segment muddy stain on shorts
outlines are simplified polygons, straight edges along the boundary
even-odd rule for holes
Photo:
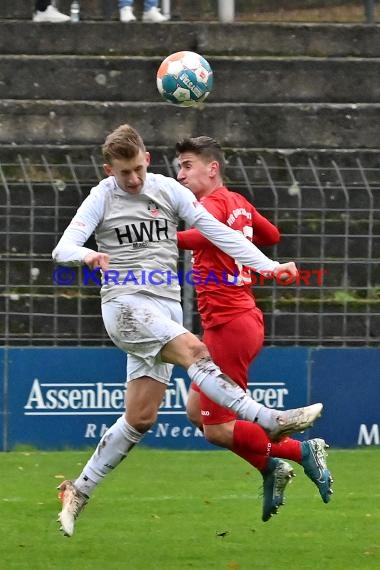
[[[123,306],[120,311],[117,318],[117,327],[120,332],[124,334],[130,334],[134,335],[138,333],[138,324],[134,316],[133,310],[129,307]]]

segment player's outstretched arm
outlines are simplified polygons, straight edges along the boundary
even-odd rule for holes
[[[170,193],[174,209],[178,216],[190,225],[197,229],[217,247],[243,265],[248,267],[257,272],[266,271],[273,272],[275,268],[279,265],[279,262],[270,259],[253,244],[246,239],[241,233],[231,229],[211,215],[194,197],[191,191],[174,180],[170,183]]]
[[[214,245],[196,229],[188,229],[190,230],[178,231],[177,234],[177,241],[179,249],[190,250],[198,250],[207,248]]]
[[[202,207],[197,208],[197,214],[193,224],[197,229],[215,245],[238,262],[245,266],[252,268],[255,272],[266,271],[274,271],[279,263],[270,259],[245,237],[241,233],[231,229],[216,219]]]

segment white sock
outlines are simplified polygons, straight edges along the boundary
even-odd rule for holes
[[[266,408],[254,400],[241,388],[236,383],[223,373],[215,363],[210,358],[206,357],[191,365],[187,371],[191,380],[196,383],[207,396],[220,405],[233,411],[242,419],[259,423],[262,427],[269,428],[273,427],[274,418],[274,414],[272,410]]]
[[[127,455],[130,450],[142,439],[143,435],[127,423],[124,414],[105,432],[92,456],[87,463],[81,474],[74,482],[76,488],[89,497],[95,488],[109,472],[113,470]]]

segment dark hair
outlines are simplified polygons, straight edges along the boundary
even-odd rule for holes
[[[102,147],[103,156],[106,162],[110,164],[112,163],[113,159],[131,159],[135,157],[141,149],[145,153],[145,145],[139,133],[134,128],[127,124],[123,124],[116,129],[107,136]]]
[[[186,152],[190,152],[211,161],[214,160],[219,163],[220,171],[221,175],[223,176],[225,169],[225,157],[221,145],[213,138],[206,136],[200,136],[198,137],[186,138],[176,144],[175,150],[177,156],[182,153]]]

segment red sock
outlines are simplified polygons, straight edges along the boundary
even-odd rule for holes
[[[239,456],[245,460],[258,470],[262,472],[266,469],[269,457],[264,455],[260,455],[253,452],[245,446],[241,446],[235,442],[235,436],[232,451]]]
[[[266,460],[263,464],[263,459],[257,460],[258,455],[266,459],[269,456],[293,460],[299,463],[301,460],[301,442],[287,437],[279,442],[272,442],[263,428],[257,424],[241,420],[237,420],[234,427],[232,451],[245,459],[260,470],[262,469],[258,464],[266,466]]]

